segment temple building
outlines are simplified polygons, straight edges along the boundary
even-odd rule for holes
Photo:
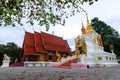
[[[71,50],[67,42],[67,40],[65,40],[61,37],[60,37],[50,34],[43,32],[36,32],[32,33],[25,31],[25,35],[22,48],[21,53],[21,55],[23,59],[23,61],[34,61],[41,62],[39,61],[44,62],[60,62],[62,57],[66,57],[72,55],[71,52]]]
[[[23,57],[23,61],[27,61],[48,62],[53,62],[55,63],[50,63],[50,66],[64,68],[84,68],[96,66],[105,66],[107,67],[114,66],[118,65],[117,58],[116,60],[116,56],[114,53],[114,49],[112,45],[110,47],[112,53],[106,52],[104,50],[103,44],[102,42],[101,35],[96,32],[91,25],[87,15],[86,13],[87,25],[85,28],[82,22],[81,34],[82,33],[81,37],[79,34],[76,38],[75,41],[75,55],[72,55],[71,49],[70,48],[66,40],[65,40],[61,37],[60,37],[50,34],[44,32],[38,33],[40,32],[28,33],[30,32],[25,32],[25,36],[22,48],[21,55]]]

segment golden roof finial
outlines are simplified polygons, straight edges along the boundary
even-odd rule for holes
[[[86,34],[89,34],[95,32],[95,31],[91,25],[89,20],[88,17],[87,13],[86,13],[87,25]]]
[[[82,26],[81,30],[82,34],[82,35],[86,33],[86,31],[84,27],[83,22],[81,22]]]
[[[81,20],[82,27],[83,29],[84,25],[83,22]]]

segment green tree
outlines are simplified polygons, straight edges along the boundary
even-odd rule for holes
[[[3,55],[5,52],[5,47],[7,46],[0,44],[0,67],[2,65]]]
[[[62,24],[63,26],[65,23],[65,18],[67,18],[74,15],[76,12],[80,12],[84,10],[80,7],[85,3],[89,3],[90,5],[94,3],[92,2],[98,1],[96,0],[0,0],[0,26],[7,26],[11,25],[14,26],[18,23],[18,24],[23,25],[22,19],[26,18],[25,19],[26,23],[28,23],[32,25],[34,25],[34,21],[35,22],[37,21],[40,26],[45,26],[46,28],[46,30],[48,30],[50,25]]]
[[[6,53],[10,56],[11,62],[12,63],[14,63],[17,58],[19,62],[20,60],[20,54],[19,56],[21,48],[16,45],[15,43],[11,42],[12,43],[7,43],[6,48]]]
[[[15,63],[17,61],[15,60],[20,61],[22,60],[19,54],[20,54],[20,52],[21,48],[16,45],[15,43],[11,42],[9,43],[5,44],[7,45],[0,44],[0,66],[2,64],[3,56],[3,54],[8,54],[6,55],[10,56],[10,61],[11,63]]]
[[[109,48],[111,44],[112,45],[114,46],[114,51],[118,58],[119,56],[120,58],[120,48],[119,50],[120,44],[120,37],[118,32],[110,26],[108,25],[104,22],[100,20],[96,17],[91,20],[91,24],[95,30],[95,31],[99,33],[102,37],[104,48],[105,51],[110,52],[111,52]]]

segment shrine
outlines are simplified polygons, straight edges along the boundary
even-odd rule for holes
[[[1,67],[9,67],[10,59],[10,57],[6,54],[4,54],[3,61],[3,62],[2,66],[0,66]]]
[[[43,32],[36,32],[32,33],[25,31],[25,35],[22,48],[21,53],[22,59],[23,57],[23,62],[27,61],[42,62],[60,62],[62,58],[62,57],[66,57],[72,55],[71,52],[71,50],[67,42],[67,40],[65,40],[61,37],[60,37],[50,34]]]
[[[81,30],[82,34],[81,36],[79,35],[76,37],[75,42],[75,53],[76,55],[67,58],[62,60],[62,62],[58,64],[52,64],[53,67],[66,68],[81,68],[85,69],[89,67],[93,67],[97,66],[104,67],[109,67],[118,65],[117,58],[116,60],[116,55],[114,54],[113,47],[111,47],[111,51],[112,53],[105,52],[103,49],[104,49],[101,37],[101,35],[96,32],[91,25],[88,18],[87,14],[86,13],[87,24],[86,29],[83,24],[82,22],[82,26]]]
[[[106,52],[102,49],[104,49],[101,37],[101,35],[96,32],[91,25],[87,15],[86,13],[87,24],[86,28],[85,28],[82,22],[82,28],[81,30],[82,34],[80,37],[79,34],[77,38],[76,39],[76,44],[75,49],[76,47],[76,52],[78,60],[77,64],[78,63],[85,64],[91,66],[113,66],[118,64],[116,57],[116,55],[114,53],[113,48],[111,48],[111,52],[113,53]]]

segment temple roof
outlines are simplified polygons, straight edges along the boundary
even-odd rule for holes
[[[33,54],[34,55],[39,53],[40,52],[44,52],[45,53],[49,51],[59,51],[59,52],[71,54],[71,50],[66,40],[62,40],[64,39],[61,37],[60,37],[53,35],[43,32],[39,33],[40,32],[28,33],[30,32],[25,32],[25,34],[22,50],[21,54],[23,57],[23,54],[32,55]]]

